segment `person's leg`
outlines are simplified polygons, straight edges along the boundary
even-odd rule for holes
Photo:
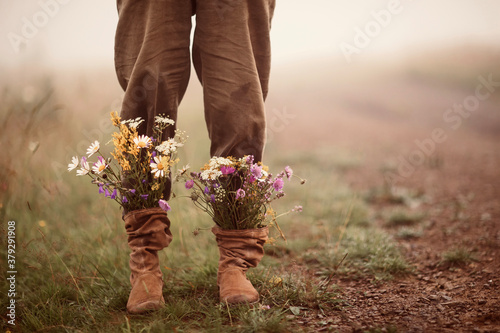
[[[177,120],[177,108],[185,92],[189,78],[190,66],[190,56],[189,51],[192,9],[192,2],[188,0],[117,0],[119,18],[115,41],[115,63],[118,79],[125,92],[121,113],[122,119],[142,118],[146,121],[138,129],[140,134],[153,135],[154,116],[166,113],[172,120]],[[137,211],[125,212],[124,219],[131,251],[130,262],[132,288],[127,305],[127,310],[131,313],[137,314],[160,308],[164,302],[162,294],[163,282],[157,252],[168,245],[172,238],[169,228],[170,223],[165,212],[158,208],[151,208]],[[174,136],[174,127],[165,134],[164,139]],[[164,196],[169,198],[171,186],[167,186]]]
[[[151,135],[155,115],[166,114],[173,120],[177,120],[177,108],[186,90],[190,73],[190,56],[189,52],[191,24],[191,18],[193,11],[193,5],[191,0],[145,0],[141,1],[131,0],[117,0],[119,18],[115,40],[115,66],[119,82],[125,92],[121,113],[122,119],[129,119],[139,117],[145,118],[145,124],[139,128],[139,133]],[[171,128],[164,138],[173,136],[175,130]]]
[[[180,1],[176,0],[146,0],[142,1],[126,0],[117,0],[119,19],[115,39],[115,68],[119,82],[125,93],[122,105],[121,115],[122,119],[144,118],[145,122],[138,128],[139,134],[152,135],[155,115],[164,114],[177,122],[177,110],[186,90],[190,74],[190,43],[191,17],[193,13],[193,0]],[[164,139],[173,137],[176,126],[169,126],[164,134]],[[166,185],[164,193],[166,199],[170,198],[171,182]]]
[[[203,85],[205,116],[211,142],[211,156],[233,156],[238,158],[247,155],[253,155],[256,161],[261,161],[265,142],[266,128],[264,102],[267,94],[270,69],[270,42],[269,38],[271,22],[274,9],[274,0],[197,0],[195,38],[193,46],[193,60],[197,74]],[[216,237],[220,255],[217,282],[221,302],[230,303],[255,302],[259,300],[259,295],[245,275],[249,267],[256,267],[263,255],[263,246],[267,238],[268,228],[245,230],[224,230],[214,227],[213,232]],[[240,185],[233,184],[234,189]]]
[[[198,0],[196,6],[196,28],[193,49],[193,62],[199,78],[203,85],[205,116],[211,142],[211,156],[229,156],[240,157],[253,154],[257,162],[262,159],[266,132],[264,101],[267,94],[270,69],[270,27],[275,4],[275,0]]]

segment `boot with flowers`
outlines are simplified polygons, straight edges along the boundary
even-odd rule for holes
[[[123,217],[128,237],[128,245],[132,251],[130,255],[130,267],[131,271],[130,280],[132,288],[127,305],[127,311],[132,314],[139,314],[158,309],[162,307],[164,303],[164,299],[162,293],[163,282],[162,275],[159,264],[158,251],[168,246],[173,238],[169,228],[170,222],[165,211],[158,207],[132,211],[128,213]]]
[[[266,227],[253,229],[235,230],[224,230],[217,226],[212,228],[212,231],[215,235],[220,255],[217,279],[219,290],[220,301],[226,303],[232,304],[245,303],[253,303],[259,301],[259,294],[252,284],[246,276],[247,269],[257,266],[263,257],[264,253],[263,247],[268,237],[269,229]]]

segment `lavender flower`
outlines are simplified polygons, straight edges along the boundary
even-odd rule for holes
[[[185,183],[185,188],[187,189],[191,189],[194,185],[194,180],[191,179],[189,180]]]
[[[141,198],[145,200],[149,199],[148,198],[148,194],[144,194],[139,196],[141,197]]]
[[[288,180],[290,180],[293,174],[293,170],[288,166],[286,166],[284,170],[285,170],[285,173]]]
[[[170,211],[171,209],[171,208],[166,200],[161,199],[157,202],[159,203],[159,207],[166,212]]]
[[[237,190],[236,193],[236,200],[238,200],[240,198],[244,198],[246,194],[244,190],[241,188]]]
[[[262,176],[262,166],[260,166],[255,164],[253,165],[252,165],[250,169],[252,174],[256,179],[260,179]]]
[[[273,188],[277,191],[281,191],[283,188],[284,182],[282,178],[276,178],[273,184]]]

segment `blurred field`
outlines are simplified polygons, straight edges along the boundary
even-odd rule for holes
[[[394,235],[380,227],[398,228],[400,237],[418,237],[428,219],[411,211],[414,204],[424,200],[424,193],[407,192],[396,194],[386,180],[387,172],[397,173],[398,155],[413,151],[415,138],[423,139],[435,126],[442,126],[442,113],[454,103],[462,101],[477,86],[477,76],[490,74],[499,82],[498,50],[460,50],[421,56],[396,63],[381,62],[354,67],[332,64],[322,59],[313,65],[297,64],[295,68],[276,68],[268,102],[269,138],[265,162],[276,172],[289,164],[298,175],[308,180],[306,185],[286,184],[287,197],[276,203],[276,210],[285,211],[299,204],[305,208],[301,215],[288,215],[279,222],[289,240],[268,247],[264,261],[248,275],[262,295],[261,305],[228,308],[218,302],[216,280],[218,252],[210,229],[212,222],[183,197],[183,185],[175,184],[174,191],[179,197],[170,200],[173,243],[161,253],[166,307],[158,313],[142,317],[126,316],[125,307],[129,290],[128,249],[120,211],[114,203],[99,196],[95,187],[85,178],[78,178],[65,171],[72,155],[82,155],[92,139],[106,142],[110,136],[109,111],[118,109],[122,94],[110,69],[87,73],[69,72],[28,76],[29,68],[3,87],[0,114],[0,139],[3,155],[0,161],[0,197],[2,228],[1,266],[6,268],[6,221],[16,221],[17,319],[19,331],[53,331],[148,332],[165,331],[283,332],[310,329],[310,324],[296,326],[298,318],[305,313],[327,313],[343,310],[344,302],[336,280],[364,277],[374,282],[412,273],[414,268],[403,256]],[[491,150],[491,163],[482,170],[487,175],[498,175],[500,124],[500,95],[497,90],[457,131],[448,131],[450,138],[431,155],[426,163],[440,163],[440,158],[474,145],[481,145],[483,153]],[[193,81],[179,111],[179,127],[188,132],[189,140],[181,156],[181,164],[189,163],[195,170],[208,159],[208,140],[204,124],[199,84]],[[383,195],[398,201],[403,210],[395,211],[376,208],[370,204]],[[402,180],[408,188],[420,183],[419,170]],[[4,269],[0,274],[2,289],[7,289]],[[315,327],[328,327],[331,323],[322,324],[316,319]],[[490,211],[497,220],[498,206]],[[198,236],[192,235],[196,228],[202,229]],[[2,299],[1,306],[5,309],[8,299]]]

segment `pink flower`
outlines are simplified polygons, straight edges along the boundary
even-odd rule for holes
[[[293,170],[288,166],[286,166],[285,169],[285,173],[288,180],[290,180],[293,174]]]
[[[166,212],[170,211],[171,209],[171,208],[166,200],[161,199],[157,202],[159,203],[159,207]]]
[[[256,179],[260,179],[262,176],[262,166],[259,166],[255,164],[251,166],[250,170],[252,174]]]
[[[231,174],[235,172],[235,168],[234,168],[230,166],[223,165],[222,167],[221,165],[221,171],[223,175],[227,175]]]
[[[299,205],[298,205],[293,208],[295,209],[292,209],[292,212],[301,212],[303,211],[303,207]]]
[[[193,188],[194,184],[194,180],[191,179],[189,180],[185,183],[185,187],[186,189],[190,189]]]
[[[281,191],[283,187],[284,183],[282,178],[276,178],[273,184],[273,188],[277,191]]]
[[[236,192],[236,199],[237,201],[240,197],[241,198],[245,197],[246,194],[244,190],[240,188],[240,190],[239,188]]]

